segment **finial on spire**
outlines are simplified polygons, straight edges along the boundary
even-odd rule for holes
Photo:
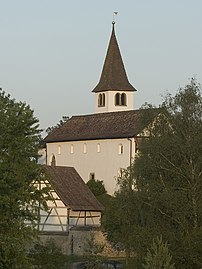
[[[115,22],[115,15],[119,14],[117,13],[119,12],[113,12],[113,19],[112,23],[114,26]]]

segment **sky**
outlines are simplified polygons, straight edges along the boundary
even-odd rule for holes
[[[189,83],[191,78],[195,77],[200,84],[202,81],[202,0],[82,0],[0,0],[0,87],[18,101],[23,101],[30,105],[39,121],[42,129],[55,125],[64,116],[81,115],[95,113],[95,97],[92,91],[99,81],[112,29],[113,12],[117,12],[115,29],[117,38],[126,70],[130,82],[137,90],[134,98],[135,110],[146,102],[158,106],[162,101],[162,97],[167,93],[175,94],[179,88]]]

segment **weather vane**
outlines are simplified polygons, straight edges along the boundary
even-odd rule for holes
[[[112,23],[115,24],[115,15],[119,14],[117,13],[119,12],[113,12],[113,19]]]

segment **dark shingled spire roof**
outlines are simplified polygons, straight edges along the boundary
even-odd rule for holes
[[[129,91],[136,91],[136,89],[129,83],[121,55],[117,41],[115,33],[114,26],[115,22],[113,22],[112,25],[112,32],[109,44],[107,53],[104,64],[99,83],[97,85],[93,90],[92,92],[100,92],[112,90]]]

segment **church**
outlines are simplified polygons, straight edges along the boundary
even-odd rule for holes
[[[129,82],[120,51],[115,32],[115,22],[112,22],[112,31],[104,63],[99,82],[92,91],[95,97],[95,110],[93,114],[73,116],[69,119],[61,126],[53,130],[43,139],[46,146],[46,164],[49,166],[56,166],[73,167],[85,182],[91,179],[102,180],[109,195],[113,195],[117,188],[116,178],[120,175],[122,169],[130,166],[138,151],[138,144],[141,139],[142,129],[140,121],[142,110],[135,110],[133,106],[135,89]]]

